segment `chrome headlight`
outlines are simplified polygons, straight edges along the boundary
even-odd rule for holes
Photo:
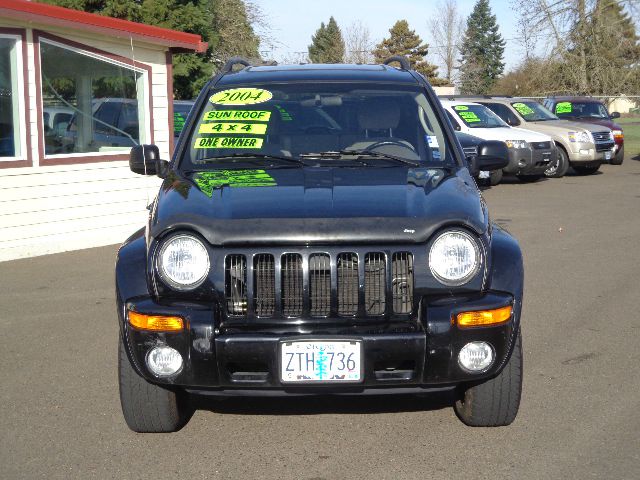
[[[528,142],[524,140],[506,140],[505,142],[508,148],[520,149],[524,149],[529,147]]]
[[[161,278],[167,285],[177,290],[191,290],[200,285],[205,279],[209,271],[210,263],[207,249],[200,240],[193,236],[185,234],[181,234],[169,238],[162,244],[157,257],[157,268]]]
[[[592,137],[590,133],[585,131],[579,131],[577,132],[568,132],[569,139],[571,142],[588,143],[594,143]]]
[[[429,266],[432,273],[440,283],[450,286],[457,286],[465,284],[473,278],[480,268],[481,258],[480,249],[476,240],[466,232],[458,230],[453,230],[442,233],[433,243],[429,253]]]

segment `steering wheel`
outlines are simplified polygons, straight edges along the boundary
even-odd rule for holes
[[[406,143],[396,140],[383,140],[374,143],[367,147],[367,150],[374,150],[380,147],[389,145],[392,146],[396,146],[404,148],[416,153],[415,148],[411,145],[407,145]]]
[[[321,125],[311,125],[304,128],[303,132],[307,134],[331,134],[335,133],[338,129]]]

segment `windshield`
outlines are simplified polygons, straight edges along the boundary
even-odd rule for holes
[[[458,118],[469,128],[493,128],[508,127],[507,124],[488,108],[482,105],[474,104],[470,104],[468,105],[453,105],[452,108]]]
[[[243,87],[212,89],[188,141],[189,148],[182,163],[183,168],[216,168],[216,163],[228,166],[228,158],[252,158],[253,164],[271,157],[296,160],[285,163],[290,167],[310,158],[326,159],[330,157],[340,165],[355,159],[346,152],[368,152],[380,162],[407,160],[417,164],[423,162],[452,165],[455,161],[445,139],[440,121],[420,87],[383,84],[337,83],[255,84]]]
[[[564,101],[556,104],[554,109],[557,116],[561,118],[582,118],[609,119],[609,115],[604,105],[594,102],[574,102]]]
[[[558,118],[542,105],[534,101],[521,101],[511,103],[512,106],[525,121],[534,122],[538,121],[557,120]]]

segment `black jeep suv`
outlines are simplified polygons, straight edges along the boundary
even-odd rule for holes
[[[523,266],[519,244],[506,232],[489,221],[489,214],[471,173],[505,167],[507,150],[502,142],[483,142],[469,165],[432,87],[400,56],[379,65],[326,65],[254,66],[235,58],[204,88],[189,115],[171,163],[160,159],[157,146],[145,145],[133,148],[130,163],[132,171],[165,179],[151,207],[147,226],[129,238],[119,250],[116,268],[116,289],[120,330],[119,375],[122,411],[130,429],[141,432],[176,431],[191,418],[194,395],[226,395],[375,394],[385,390],[407,393],[448,390],[458,416],[466,424],[476,426],[508,425],[515,419],[519,406],[522,376],[520,318],[523,290]]]

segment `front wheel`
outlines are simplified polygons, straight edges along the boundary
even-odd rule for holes
[[[516,418],[520,402],[522,387],[523,367],[522,344],[521,335],[519,331],[510,359],[498,375],[482,383],[464,388],[459,399],[454,406],[455,411],[462,422],[469,426],[487,427],[504,426],[511,424]]]
[[[551,161],[548,166],[544,173],[546,177],[551,178],[559,178],[563,177],[566,173],[569,167],[569,160],[568,156],[566,152],[562,147],[558,146],[557,149],[557,153],[555,161]]]
[[[613,165],[620,165],[623,163],[624,157],[624,144],[619,150],[616,155],[612,158],[611,157],[610,164]]]
[[[178,431],[186,424],[193,414],[193,410],[188,404],[188,399],[185,393],[179,391],[175,392],[148,382],[137,373],[131,365],[129,359],[126,354],[122,338],[119,337],[119,358],[118,365],[120,396],[122,410],[126,423],[131,430],[142,433],[157,433]]]
[[[599,170],[600,166],[599,165],[594,167],[580,166],[574,166],[573,168],[578,175],[590,175],[595,173]]]

